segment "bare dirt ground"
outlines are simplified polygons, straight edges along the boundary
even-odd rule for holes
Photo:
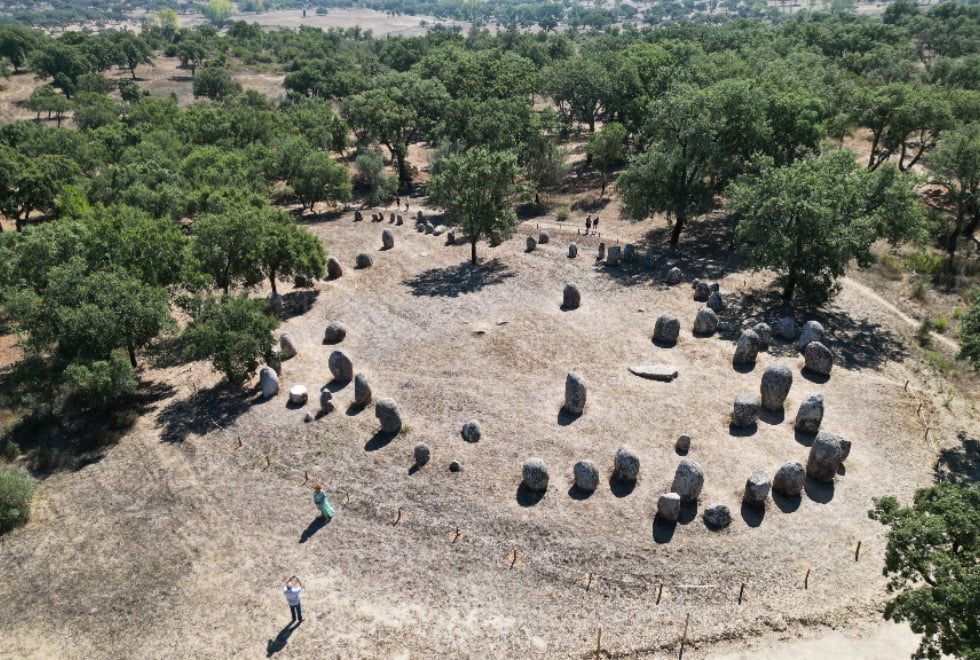
[[[958,399],[948,409],[902,340],[906,322],[852,286],[820,315],[838,362],[828,382],[808,380],[793,346],[777,344],[746,374],[731,368],[734,333],[708,338],[691,337],[693,276],[719,280],[729,305],[722,318],[738,327],[759,320],[774,321],[786,311],[769,292],[769,278],[731,271],[724,221],[708,218],[691,227],[680,252],[668,253],[663,222],[632,224],[616,220],[615,202],[603,210],[603,238],[651,245],[655,263],[608,269],[594,262],[598,237],[574,237],[581,212],[564,227],[550,216],[525,222],[516,237],[494,249],[480,244],[480,265],[468,266],[469,247],[395,226],[396,248],[380,252],[380,225],[353,221],[351,211],[304,220],[346,268],[343,278],[287,293],[288,318],[281,327],[295,338],[301,353],[283,365],[282,394],[270,400],[224,389],[206,364],[186,364],[144,372],[148,391],[139,422],[120,444],[42,482],[32,522],[4,538],[0,547],[0,653],[6,657],[296,657],[586,657],[595,647],[598,627],[609,657],[674,657],[689,614],[687,658],[809,635],[823,626],[852,630],[878,621],[885,596],[880,572],[884,529],[865,515],[877,495],[893,494],[907,500],[916,487],[932,483],[937,452],[961,429],[976,428],[976,413]],[[764,514],[739,507],[748,472],[806,458],[810,439],[793,433],[792,419],[803,396],[816,391],[826,398],[825,428],[842,433],[855,443],[845,470],[832,488],[811,483],[800,502],[772,500]],[[408,428],[395,439],[380,435],[372,408],[354,409],[352,386],[332,386],[338,409],[307,424],[303,415],[316,411],[316,391],[330,380],[322,329],[336,318],[350,329],[342,345],[379,397],[396,398]],[[727,418],[737,393],[758,391],[760,372],[775,359],[788,360],[795,374],[784,416],[766,417],[751,435],[731,433]],[[708,475],[699,507],[674,528],[654,522],[656,497],[667,490],[678,461],[673,442],[683,432],[694,438],[690,455]],[[529,456],[541,456],[551,468],[551,487],[539,502],[518,490],[521,464]],[[607,482],[614,452],[630,444],[642,459],[641,477],[633,490]],[[305,579],[305,624],[291,631],[279,585],[292,572]],[[574,369],[590,387],[586,413],[575,420],[560,413],[565,376]],[[572,464],[587,457],[600,465],[605,480],[590,498],[570,492]],[[675,348],[660,348],[649,340],[659,314],[677,313],[685,327]],[[627,367],[652,362],[675,364],[681,376],[670,384],[640,380]],[[317,523],[309,487],[322,479],[338,514],[328,525]],[[715,501],[729,505],[736,519],[728,531],[710,532],[699,514]],[[561,311],[561,289],[571,280],[584,292],[580,310]],[[312,389],[310,405],[287,406],[285,391],[298,382]],[[469,445],[458,435],[461,424],[475,417],[483,425],[482,441]],[[540,225],[552,228],[552,241],[527,254],[523,243]],[[434,460],[413,471],[412,446],[428,442]],[[660,284],[672,264],[681,265],[689,281],[674,288]],[[354,271],[353,258],[361,250],[374,254],[374,268]],[[571,239],[579,241],[579,258],[565,256]],[[458,474],[446,469],[453,459],[464,465]]]

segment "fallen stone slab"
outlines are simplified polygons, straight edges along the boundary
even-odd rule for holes
[[[678,376],[678,372],[677,368],[670,365],[658,364],[653,365],[642,365],[629,368],[629,371],[635,375],[648,379],[666,382],[670,382]]]

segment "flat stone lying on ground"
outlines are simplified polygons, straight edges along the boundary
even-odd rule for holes
[[[662,364],[652,364],[650,365],[642,365],[629,367],[629,371],[635,375],[648,379],[666,382],[670,382],[678,376],[678,372],[677,368],[670,365]]]
[[[681,510],[681,497],[676,493],[671,492],[660,495],[657,504],[657,515],[664,520],[670,522],[675,522],[679,519]]]
[[[381,431],[385,433],[392,434],[400,432],[403,424],[400,411],[395,401],[390,398],[383,398],[378,401],[375,406],[375,414],[381,425]]]
[[[824,412],[824,403],[823,396],[819,394],[810,394],[804,399],[799,408],[795,421],[795,429],[800,432],[807,433],[818,433]]]
[[[599,480],[599,472],[596,465],[592,461],[584,460],[580,460],[574,464],[573,471],[574,483],[577,488],[587,492],[594,492],[598,486]]]
[[[744,491],[743,500],[746,504],[758,506],[764,505],[768,497],[771,486],[769,475],[765,471],[757,470],[751,473],[747,480]]]
[[[526,460],[522,467],[522,484],[527,490],[535,492],[541,492],[546,490],[549,482],[549,474],[548,469],[544,461],[539,458],[532,457]]]
[[[679,338],[680,326],[680,321],[676,316],[669,314],[663,314],[656,320],[653,335],[653,341],[669,344],[675,344]]]
[[[272,367],[265,366],[260,369],[259,376],[260,386],[263,398],[270,398],[278,393],[279,389],[279,378],[276,372]]]
[[[793,377],[790,367],[784,361],[778,361],[766,367],[763,373],[760,386],[762,407],[769,411],[781,411],[792,385]]]
[[[801,493],[805,484],[806,473],[802,464],[798,462],[792,461],[784,464],[779,468],[774,477],[772,483],[772,491],[793,497],[798,497]]]
[[[570,413],[575,414],[582,414],[586,403],[587,391],[583,378],[578,374],[574,372],[569,372],[566,377],[564,409]]]
[[[736,397],[733,408],[731,423],[733,426],[745,428],[755,426],[757,423],[761,410],[761,401],[760,397],[750,394],[743,394]]]

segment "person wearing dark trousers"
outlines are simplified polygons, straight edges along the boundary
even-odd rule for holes
[[[293,622],[303,623],[303,620],[300,598],[300,593],[304,587],[303,583],[297,576],[293,575],[287,579],[283,587],[283,593],[290,608]]]

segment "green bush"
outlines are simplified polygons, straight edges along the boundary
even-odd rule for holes
[[[945,260],[943,256],[938,254],[930,254],[919,252],[912,252],[906,257],[905,261],[908,268],[917,272],[932,275],[939,273],[945,268]]]
[[[556,212],[556,217],[557,221],[562,222],[566,221],[570,218],[569,205],[566,203],[562,203],[558,208]]]
[[[3,533],[27,521],[30,513],[30,506],[35,490],[34,480],[29,474],[22,470],[4,466],[0,470],[0,533]]]
[[[72,397],[83,409],[94,410],[103,410],[120,399],[135,394],[138,388],[138,381],[134,370],[127,359],[119,352],[112,354],[109,360],[98,360],[87,364],[73,363],[66,368],[65,373],[68,389]]]
[[[901,280],[904,270],[902,261],[898,258],[891,255],[887,249],[882,251],[878,259],[879,265],[883,276],[891,280]]]
[[[921,301],[926,298],[932,282],[931,278],[927,275],[919,275],[912,282],[910,293],[911,297],[917,300]]]
[[[20,455],[20,446],[12,440],[7,440],[3,447],[3,457],[8,461],[13,461]]]
[[[945,333],[948,328],[949,320],[945,315],[941,315],[932,321],[932,329],[940,333]]]

